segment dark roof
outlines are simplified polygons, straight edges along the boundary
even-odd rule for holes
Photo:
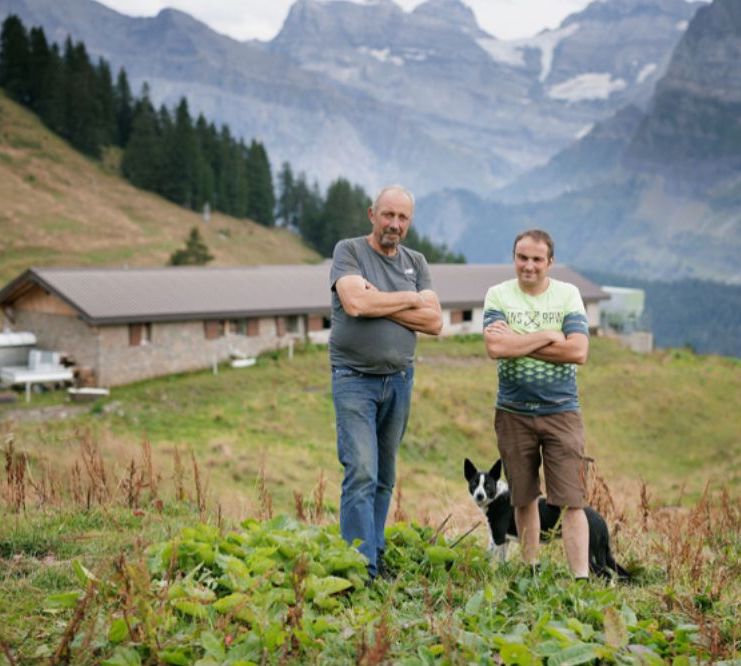
[[[513,264],[432,264],[431,268],[433,284],[443,306],[450,307],[456,305],[482,305],[487,289],[491,286],[515,277]],[[610,298],[609,294],[605,292],[597,285],[567,266],[555,264],[550,271],[550,275],[555,279],[571,283],[577,286],[584,301],[591,302]]]
[[[272,265],[231,268],[187,267],[114,269],[102,268],[30,268],[0,290],[0,305],[11,304],[36,284],[55,295],[80,313],[82,319],[92,324],[107,324],[149,321],[174,321],[308,313],[325,314],[330,309],[329,262],[312,265]],[[474,307],[480,305],[489,286],[513,277],[512,265],[432,264],[431,268],[433,283],[444,307]],[[572,282],[579,288],[586,302],[610,297],[597,286],[566,266],[554,266],[551,273],[554,278]]]

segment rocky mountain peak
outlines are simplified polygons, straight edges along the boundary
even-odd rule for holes
[[[459,0],[428,0],[416,7],[412,13],[412,17],[424,17],[445,22],[450,25],[454,25],[473,32],[481,31],[472,9]]]
[[[195,30],[201,32],[208,32],[209,30],[204,24],[198,21],[188,14],[180,10],[171,8],[163,8],[153,19],[153,25],[162,28],[170,28],[178,30],[189,31]]]
[[[334,48],[345,46],[356,47],[360,45],[379,44],[384,41],[383,34],[401,23],[405,15],[402,9],[392,0],[368,0],[363,3],[352,2],[348,0],[298,0],[292,6],[280,32],[270,45],[293,52],[303,44],[320,44]]]

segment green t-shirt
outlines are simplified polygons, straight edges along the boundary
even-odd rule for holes
[[[549,330],[560,330],[566,335],[577,333],[589,334],[585,309],[578,289],[572,284],[549,278],[549,285],[545,292],[536,296],[531,296],[520,289],[517,279],[506,281],[490,288],[486,295],[484,306],[484,327],[499,320],[504,321],[517,333],[528,333]],[[499,389],[497,399],[497,408],[524,414],[540,415],[579,410],[579,405],[576,378],[576,365],[569,363],[554,363],[526,357],[498,359]]]

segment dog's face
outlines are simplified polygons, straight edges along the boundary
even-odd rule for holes
[[[485,508],[498,497],[502,495],[508,491],[508,486],[506,482],[501,479],[501,460],[497,461],[488,472],[479,471],[471,461],[466,458],[464,462],[464,474],[469,486],[469,491],[473,499],[480,508]]]

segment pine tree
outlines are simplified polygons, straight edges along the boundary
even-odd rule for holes
[[[248,150],[241,138],[238,142],[233,142],[231,148],[233,168],[233,174],[230,175],[231,186],[233,190],[234,214],[237,217],[243,218],[248,216],[250,194],[248,180]]]
[[[235,217],[243,218],[247,216],[248,204],[248,194],[246,174],[247,162],[247,149],[242,141],[237,142],[232,139],[228,126],[223,126],[220,136],[219,159],[219,181],[218,190],[221,198],[224,202],[224,206],[218,208]]]
[[[282,164],[281,169],[278,175],[278,188],[277,219],[286,227],[297,227],[298,216],[296,194],[296,185],[293,173],[290,165],[287,161]]]
[[[174,266],[191,265],[204,265],[209,262],[214,258],[210,253],[197,227],[193,227],[186,241],[185,249],[176,250],[170,257],[169,264]]]
[[[123,148],[127,145],[132,129],[134,110],[134,103],[127,75],[125,70],[121,68],[118,74],[114,91],[114,108],[116,127],[116,145]]]
[[[173,142],[174,128],[174,124],[172,116],[168,108],[162,103],[156,113],[156,126],[157,130],[159,159],[158,164],[158,172],[154,191],[163,196],[169,198],[167,193],[171,190],[170,176],[167,170],[168,158],[168,152]]]
[[[29,77],[28,81],[29,105],[36,113],[40,113],[46,91],[46,82],[50,65],[51,55],[50,49],[43,30],[35,27],[30,30],[29,37],[30,50],[29,59]]]
[[[148,90],[145,85],[141,98],[136,104],[134,109],[131,133],[122,158],[122,173],[134,186],[153,191],[157,191],[160,177],[160,164],[161,146],[157,115],[148,97]]]
[[[247,187],[248,191],[247,204],[247,215],[264,226],[273,226],[275,222],[275,198],[271,170],[267,154],[263,145],[255,140],[251,141],[247,157]]]
[[[99,127],[99,139],[103,145],[112,145],[116,142],[117,136],[116,106],[114,87],[110,67],[106,61],[100,58],[97,66],[94,71],[95,75],[95,85],[99,107],[100,114]]]
[[[229,182],[231,162],[231,138],[228,127],[223,125],[217,137],[216,153],[214,161],[215,184],[214,191],[214,207],[223,212],[229,214],[233,214],[232,207],[233,204]]]
[[[213,165],[216,152],[215,131],[214,125],[209,125],[203,115],[199,114],[195,126],[195,131],[198,155],[196,172],[195,205],[196,210],[201,210],[206,203],[213,207],[214,201],[215,178]]]
[[[320,235],[319,229],[321,228],[324,203],[318,183],[315,181],[312,187],[307,185],[305,174],[301,173],[296,179],[295,188],[296,210],[296,225],[302,238],[311,246],[315,247],[314,240],[318,239]]]
[[[57,134],[62,135],[64,128],[65,109],[64,90],[64,70],[58,46],[54,43],[50,49],[46,70],[42,82],[42,87],[37,104],[39,115],[45,125]]]
[[[85,46],[81,41],[74,45],[68,36],[65,44],[63,60],[64,76],[64,97],[65,105],[63,131],[62,135],[78,150],[94,157],[99,157],[102,140],[102,111],[97,89],[95,71],[89,59]]]
[[[195,132],[188,108],[187,100],[183,97],[176,108],[174,122],[171,129],[163,134],[163,144],[164,148],[162,172],[163,180],[160,192],[168,199],[180,205],[190,208],[194,208],[196,204],[196,179],[198,156],[198,150]]]
[[[30,73],[30,48],[28,34],[21,20],[15,15],[9,15],[4,22],[0,34],[0,86],[4,87],[9,97],[25,105],[29,105],[30,97],[29,87]]]

